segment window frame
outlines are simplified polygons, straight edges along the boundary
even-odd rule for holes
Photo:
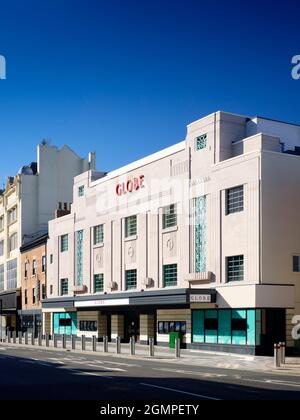
[[[84,197],[85,193],[85,187],[86,186],[82,185],[78,187],[78,197],[80,198]]]
[[[93,227],[93,245],[95,246],[100,245],[104,243],[104,224],[100,224]],[[100,232],[97,233],[97,229],[100,229]],[[99,240],[97,239],[98,237],[99,239]]]
[[[137,215],[133,215],[125,218],[125,238],[128,238],[133,237],[137,235],[137,227],[138,223],[137,219]],[[133,226],[130,224],[133,223]]]
[[[244,255],[240,254],[241,255],[227,256],[226,259],[226,283],[231,283],[240,282],[245,280],[245,259]],[[237,272],[238,271],[234,269],[234,265],[237,265],[237,262],[233,261],[238,259],[242,259],[242,270],[241,274],[233,274],[229,275],[229,268],[230,260],[232,260],[231,264],[233,264],[232,266],[231,273]]]
[[[178,285],[178,264],[166,264],[164,265],[163,266],[163,288],[173,287],[177,287]],[[176,283],[173,279],[170,283],[168,279],[168,285],[166,282],[166,271],[169,270],[175,270],[176,267]]]
[[[175,227],[178,225],[177,220],[177,205],[178,204],[174,203],[167,206],[163,207],[162,212],[162,216],[163,220],[162,222],[163,230]]]
[[[60,280],[60,295],[63,296],[67,296],[69,293],[69,280],[68,278],[64,278]],[[67,285],[66,290],[66,292],[64,292],[64,287],[65,283]]]
[[[292,257],[292,270],[293,274],[300,274],[300,255],[297,254],[293,254]],[[295,263],[294,259],[297,258],[298,260],[297,265],[298,269],[296,271],[295,268]]]
[[[94,293],[103,293],[104,291],[104,274],[102,273],[97,273],[99,274],[94,274],[93,281]],[[96,282],[98,279],[101,283],[102,281],[102,288],[101,286],[99,290],[97,290],[96,286]],[[97,280],[96,277],[97,277],[99,276],[99,277]]]
[[[67,234],[65,234],[60,236],[60,251],[61,253],[66,252],[68,252],[69,248],[69,235]],[[63,241],[66,240],[66,243]]]
[[[207,147],[208,134],[207,133],[203,133],[205,134],[200,135],[195,138],[195,151],[197,152],[206,149]]]
[[[133,290],[137,289],[137,269],[128,269],[130,270],[125,270],[125,289],[128,290]],[[128,281],[132,282],[132,278],[130,279],[129,280],[128,276],[134,274],[135,272],[135,282],[131,284],[130,285]]]
[[[244,200],[245,190],[244,185],[239,185],[234,187],[226,189],[225,196],[225,204],[226,208],[225,211],[226,215],[234,214],[239,213],[244,211],[245,207],[245,198]],[[242,198],[240,198],[240,191],[242,191]],[[232,195],[230,198],[230,194]]]

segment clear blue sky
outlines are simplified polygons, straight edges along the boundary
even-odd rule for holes
[[[190,122],[214,111],[221,110],[250,115],[261,115],[300,123],[300,82],[291,78],[291,57],[300,53],[299,28],[300,7],[295,0],[261,2],[254,0],[250,3],[233,0],[220,1],[180,0],[0,0],[0,54],[5,56],[7,61],[7,81],[0,81],[0,184],[7,175],[14,175],[19,167],[35,158],[35,146],[42,138],[50,138],[55,145],[69,144],[79,155],[86,155],[91,150],[97,150],[99,169],[110,170],[184,139],[186,126]]]

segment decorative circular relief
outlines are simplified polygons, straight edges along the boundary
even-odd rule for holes
[[[98,254],[96,254],[96,259],[97,263],[101,263],[102,261],[102,257],[100,253]]]
[[[171,238],[167,240],[167,248],[171,251],[173,250],[174,246],[174,242]]]
[[[131,245],[128,249],[128,255],[129,257],[133,257],[134,255],[134,249]]]

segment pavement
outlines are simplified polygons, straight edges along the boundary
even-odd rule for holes
[[[85,352],[79,350],[73,351],[62,349],[44,348],[36,346],[22,346],[6,343],[0,345],[0,400],[71,400],[118,401],[118,405],[123,401],[165,401],[206,400],[210,401],[225,400],[300,400],[300,380],[297,374],[248,369],[246,364],[252,361],[242,360],[238,361],[239,369],[227,368],[196,363],[197,355],[183,357],[179,359],[171,358],[162,351],[162,357],[157,351],[157,356],[151,359],[142,353],[136,356]],[[208,360],[210,355],[205,354],[202,359]],[[212,354],[212,365],[215,358]]]
[[[149,346],[146,346],[137,344],[135,351],[135,358],[146,359],[151,359],[157,362],[161,361],[175,363],[179,365],[184,364],[192,366],[200,366],[225,369],[240,370],[240,369],[261,372],[265,372],[282,373],[294,375],[300,375],[300,357],[286,358],[286,363],[279,368],[274,368],[274,362],[272,357],[253,356],[225,353],[219,353],[197,350],[181,350],[181,358],[175,358],[175,351],[166,347],[155,346],[155,356],[150,358],[149,353]],[[121,358],[133,358],[130,354],[130,348],[129,344],[122,343],[120,356],[116,354],[116,343],[109,343],[108,348],[108,354]],[[93,354],[91,341],[86,341],[86,351],[82,352],[81,347],[81,341],[77,339],[75,352]],[[56,351],[62,350],[62,342],[58,340],[58,347],[55,349],[51,340],[49,349]],[[97,343],[97,353],[103,353],[103,343]],[[67,340],[67,350],[71,350],[71,342]],[[20,345],[11,343],[8,345],[19,347]],[[25,347],[32,348],[38,347],[29,345]],[[45,341],[43,341],[41,346],[45,347]]]

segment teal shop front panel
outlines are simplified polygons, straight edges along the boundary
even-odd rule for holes
[[[71,335],[72,331],[71,315],[70,313],[66,313],[65,316],[66,321],[65,326],[65,332],[63,332],[67,335]]]
[[[231,310],[220,310],[219,313],[219,332],[218,343],[221,344],[231,344]]]
[[[232,310],[232,318],[235,319],[246,319],[246,310]]]
[[[233,328],[232,333],[232,344],[239,345],[246,345],[246,337],[247,333],[246,329],[242,330],[234,330]],[[247,318],[247,311],[245,310],[233,310],[232,313],[232,320],[246,320]]]
[[[262,311],[260,310],[256,310],[256,345],[261,345],[261,341],[262,327]]]
[[[213,344],[218,343],[218,331],[216,330],[205,330],[205,342],[209,344]]]
[[[244,331],[232,331],[232,344],[239,345],[246,345],[246,332]]]
[[[59,334],[65,334],[65,323],[66,315],[65,313],[61,313],[59,319],[60,325],[59,330]]]
[[[193,311],[193,332],[192,341],[195,343],[204,343],[204,311],[198,310],[200,311],[195,310],[197,311]]]
[[[218,342],[218,330],[216,329],[212,329],[212,328],[205,325],[205,342],[209,344],[214,344]],[[215,322],[217,326],[218,315],[218,311],[216,310],[206,310],[205,313],[205,319],[207,320],[206,323],[210,322],[208,321],[211,320],[215,320]]]
[[[248,310],[247,313],[247,345],[255,345],[256,337],[256,332],[255,334],[256,328],[256,321],[255,310]]]
[[[59,334],[59,324],[60,314],[58,313],[54,313],[53,316],[53,333],[55,334]]]
[[[77,334],[77,314],[78,313],[74,312],[72,313],[71,314],[71,333],[73,334]]]

